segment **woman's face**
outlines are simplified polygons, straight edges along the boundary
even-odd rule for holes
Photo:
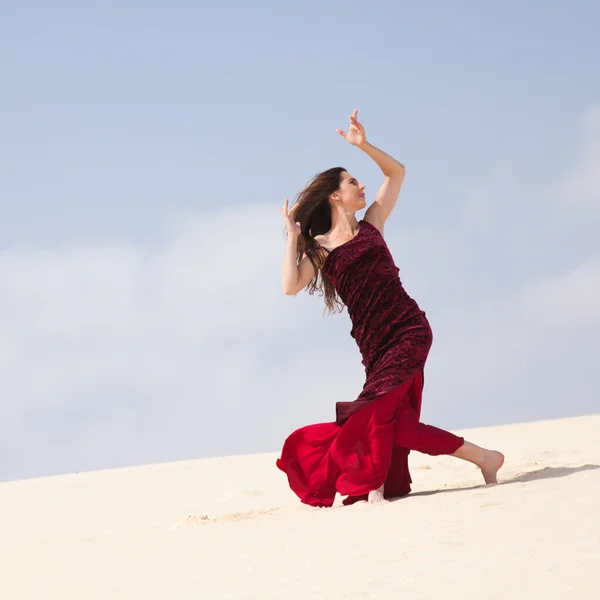
[[[352,175],[345,171],[341,173],[340,182],[340,187],[333,195],[335,200],[339,202],[341,206],[350,210],[360,210],[366,206],[366,200],[364,191],[365,187],[364,185],[359,183]]]

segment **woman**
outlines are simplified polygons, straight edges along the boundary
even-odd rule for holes
[[[381,169],[385,178],[376,198],[359,223],[354,214],[366,206],[364,186],[342,168],[334,168],[317,175],[299,195],[296,203],[289,211],[287,199],[281,210],[286,223],[287,237],[282,273],[283,292],[293,296],[306,287],[311,294],[320,291],[330,312],[346,305],[352,324],[351,334],[359,346],[366,372],[366,382],[356,401],[336,403],[336,422],[311,425],[297,430],[288,437],[276,465],[287,474],[290,486],[302,502],[314,506],[332,506],[336,493],[346,496],[344,505],[363,500],[377,502],[409,494],[411,481],[408,466],[408,451],[415,450],[432,455],[448,454],[472,462],[480,468],[486,483],[497,483],[497,473],[505,459],[501,453],[481,448],[445,431],[419,422],[425,362],[432,342],[432,333],[425,314],[405,291],[399,278],[399,272],[383,238],[384,224],[395,206],[405,175],[404,166],[369,143],[355,110],[350,117],[349,133],[336,130],[344,138],[374,160]]]

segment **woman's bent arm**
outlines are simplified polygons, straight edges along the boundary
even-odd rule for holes
[[[366,141],[358,147],[376,163],[386,177],[399,180],[403,179],[405,174],[405,169],[404,165],[383,151]]]
[[[384,224],[391,213],[397,201],[405,176],[405,166],[381,150],[366,142],[360,149],[371,158],[380,168],[385,177],[384,181],[378,192],[376,199],[373,203],[367,210],[364,218],[382,232]]]
[[[351,144],[359,148],[378,165],[385,177],[384,182],[380,188],[375,201],[366,211],[365,220],[377,228],[383,234],[383,226],[395,206],[405,175],[405,167],[395,159],[367,141],[365,129],[357,117],[358,112],[356,109],[350,117],[350,128],[347,134],[340,128],[336,131]]]
[[[293,296],[306,287],[313,278],[315,274],[315,270],[311,261],[308,257],[304,256],[298,265],[297,260],[297,245],[298,235],[288,233],[282,269],[282,282],[283,292],[287,295]]]

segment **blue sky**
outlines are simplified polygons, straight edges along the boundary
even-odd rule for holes
[[[600,149],[599,7],[596,2],[460,3],[308,2],[291,6],[273,2],[204,4],[178,0],[168,3],[127,1],[94,7],[73,2],[4,2],[0,8],[0,65],[3,73],[0,132],[0,480],[222,454],[276,451],[289,431],[303,424],[332,418],[335,401],[357,397],[364,378],[345,315],[323,319],[319,297],[286,298],[279,289],[283,242],[279,206],[318,171],[342,164],[364,182],[372,199],[381,180],[377,167],[334,133],[357,107],[370,141],[406,164],[406,185],[385,233],[406,287],[428,313],[436,336],[427,374],[423,419],[444,427],[457,428],[598,412],[595,354],[600,340]]]

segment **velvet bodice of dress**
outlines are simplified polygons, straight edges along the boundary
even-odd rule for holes
[[[385,241],[377,228],[362,219],[359,223],[359,231],[353,239],[333,249],[327,256],[323,269],[347,309],[352,325],[351,334],[358,346],[362,356],[367,378],[362,393],[356,401],[337,403],[337,421],[343,421],[358,408],[362,402],[370,400],[401,384],[418,370],[423,369],[432,341],[432,333],[424,312],[406,292],[401,282],[398,269]]]

